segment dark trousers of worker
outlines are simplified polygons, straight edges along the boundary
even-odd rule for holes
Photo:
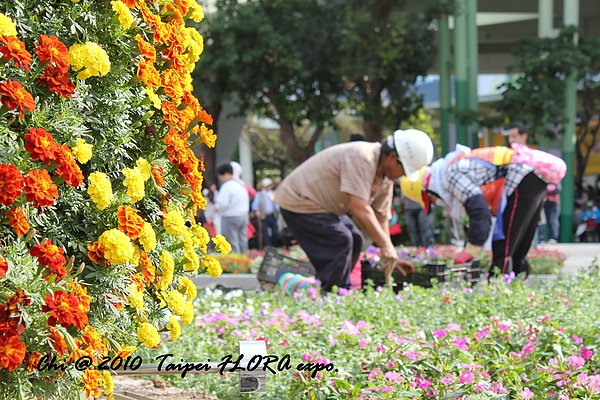
[[[263,242],[264,246],[277,246],[279,242],[279,233],[278,229],[277,220],[275,214],[268,214],[261,220],[262,226]]]
[[[433,231],[432,224],[433,214],[427,215],[421,207],[417,209],[406,209],[404,214],[405,216],[405,223],[408,230],[411,241],[414,246],[421,247],[430,247],[434,245]]]
[[[546,183],[532,172],[526,175],[507,200],[507,204],[502,217],[505,240],[492,241],[492,250],[493,254],[492,267],[498,267],[502,273],[508,273],[510,265],[515,274],[524,273],[529,275],[529,264],[526,257],[532,243],[546,195]]]
[[[316,272],[316,277],[320,280],[322,289],[326,291],[331,291],[334,285],[340,288],[350,289],[350,274],[360,255],[363,240],[361,234],[347,215],[338,216],[332,213],[313,213],[307,214],[297,213],[282,209],[281,213],[293,236],[307,255]]]

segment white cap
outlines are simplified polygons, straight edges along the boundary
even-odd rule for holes
[[[243,172],[242,166],[237,162],[235,161],[230,161],[230,165],[232,166],[233,174],[234,177],[240,179]]]
[[[419,171],[422,167],[429,165],[432,162],[434,151],[433,143],[427,134],[419,130],[413,129],[398,130],[388,137],[388,145],[392,144],[398,155],[398,160],[402,163],[405,173],[409,180],[414,181],[418,179]]]
[[[266,187],[270,185],[272,185],[273,181],[272,180],[268,178],[264,178],[263,180],[262,178],[261,185],[262,187]]]

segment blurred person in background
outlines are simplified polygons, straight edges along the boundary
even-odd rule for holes
[[[274,201],[273,182],[270,178],[264,178],[261,182],[261,188],[256,194],[252,203],[252,210],[255,214],[257,218],[260,218],[262,227],[262,240],[264,246],[277,246],[279,242],[279,233],[277,221],[277,217],[279,210],[279,205]]]
[[[432,247],[434,244],[433,229],[433,212],[426,216],[424,209],[419,203],[412,200],[407,197],[403,197],[403,202],[405,222],[405,226],[407,227],[410,239],[414,246],[423,247]],[[409,179],[404,176],[401,180],[401,185]]]
[[[246,252],[248,250],[247,227],[249,220],[249,198],[247,189],[234,178],[233,169],[230,163],[220,165],[217,169],[217,174],[222,184],[215,198],[216,209],[221,217],[221,227],[222,233],[232,246],[232,251],[238,253]]]

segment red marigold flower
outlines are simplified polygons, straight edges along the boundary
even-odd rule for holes
[[[7,261],[2,257],[0,257],[0,278],[4,278],[5,277],[9,267]]]
[[[12,59],[15,65],[19,68],[23,68],[30,71],[30,64],[32,59],[32,55],[28,52],[26,48],[25,43],[13,36],[6,36],[0,38],[0,51],[8,61]]]
[[[0,83],[0,96],[2,96],[0,101],[11,110],[18,109],[21,118],[24,118],[23,108],[32,112],[35,108],[35,102],[31,94],[18,82],[8,81]]]
[[[101,260],[102,262],[104,259],[105,248],[100,243],[96,241],[97,242],[89,243],[87,244],[88,252],[87,254],[89,259],[96,264],[99,264]]]
[[[62,97],[69,98],[73,96],[76,86],[71,80],[67,72],[69,70],[61,70],[60,68],[49,65],[44,70],[42,75],[38,78],[38,82],[48,85],[49,90],[57,94]]]
[[[12,296],[7,299],[6,304],[8,306],[8,310],[12,313],[17,313],[18,311],[17,305],[27,306],[31,304],[31,299],[25,295],[24,289],[18,289]]]
[[[7,206],[10,206],[21,194],[24,184],[24,177],[16,166],[12,164],[0,164],[0,204]]]
[[[0,338],[0,366],[5,368],[11,371],[16,369],[24,360],[26,348],[24,343],[20,341],[18,335],[8,336],[2,335]]]
[[[49,326],[50,338],[50,343],[59,356],[63,355],[68,353],[69,349],[66,341],[63,335],[55,328]]]
[[[35,51],[41,61],[49,63],[65,73],[68,71],[69,67],[68,48],[55,36],[51,36],[41,35],[39,43],[36,43],[36,47]]]
[[[61,177],[64,178],[66,184],[73,187],[77,187],[83,183],[84,178],[80,168],[77,164],[69,147],[65,145],[59,145],[56,150],[57,156],[57,162],[59,165],[55,172]]]
[[[120,206],[117,212],[118,222],[118,226],[119,230],[127,234],[128,238],[134,239],[138,237],[141,233],[144,225],[143,219],[138,215],[134,209],[130,207]]]
[[[45,303],[42,307],[42,312],[49,312],[48,324],[51,326],[55,326],[58,321],[62,327],[68,328],[72,325],[80,329],[87,324],[88,319],[87,314],[82,312],[80,308],[80,304],[76,296],[67,293],[61,290],[57,290],[52,295],[46,294],[45,299]]]
[[[23,207],[13,207],[7,214],[9,220],[9,224],[14,230],[18,237],[22,237],[24,235],[29,231],[30,227],[27,220]]]
[[[27,352],[25,362],[26,368],[28,371],[32,371],[37,370],[40,361],[42,357],[42,354],[34,351],[35,352]]]
[[[30,170],[26,179],[25,180],[25,192],[27,201],[31,201],[37,206],[46,206],[53,205],[58,195],[58,187],[53,183],[47,170]]]
[[[66,273],[66,271],[64,267],[66,263],[66,259],[64,256],[64,251],[49,240],[47,240],[41,244],[34,245],[30,252],[31,255],[37,258],[39,263],[45,266],[53,272],[57,277],[57,282],[63,279]]]
[[[25,134],[25,138],[26,142],[24,148],[30,153],[30,157],[34,160],[38,159],[48,166],[52,161],[56,159],[57,153],[57,144],[55,141],[53,136],[43,128],[30,128],[27,134]]]

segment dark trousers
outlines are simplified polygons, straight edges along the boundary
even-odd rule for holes
[[[261,222],[262,224],[263,246],[277,246],[279,241],[279,233],[278,229],[277,220],[275,214],[267,214]]]
[[[432,222],[433,213],[427,216],[422,208],[416,209],[405,209],[405,214],[404,212],[406,226],[408,230],[411,241],[415,247],[430,247],[434,245]]]
[[[547,240],[551,239],[558,240],[559,236],[559,211],[557,202],[550,201],[546,201],[544,205],[544,210],[546,218],[547,223],[548,233]]]
[[[532,243],[546,195],[546,183],[533,173],[527,174],[508,199],[503,215],[503,228],[505,239],[492,242],[492,250],[493,254],[492,267],[498,267],[503,274],[508,273],[510,264],[515,274],[524,273],[528,276],[530,267],[526,257]]]
[[[295,239],[307,255],[311,263],[315,267],[317,277],[321,282],[322,289],[329,292],[335,284],[340,288],[350,288],[350,274],[359,257],[363,241],[361,233],[357,230],[350,218],[346,215],[338,216],[332,213],[321,213],[301,214],[282,209],[282,215]]]

